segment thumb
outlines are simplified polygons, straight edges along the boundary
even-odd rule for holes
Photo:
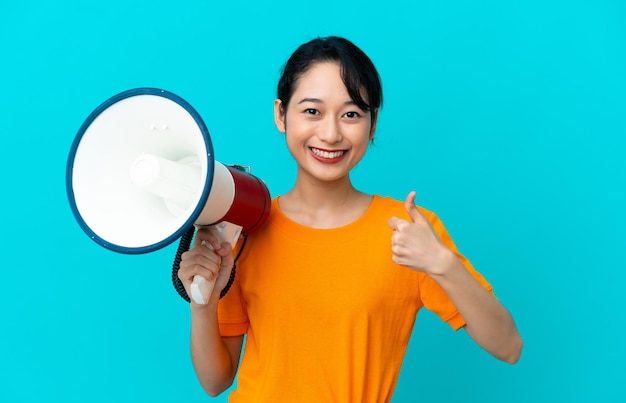
[[[411,218],[413,222],[415,222],[420,219],[422,215],[418,210],[415,204],[415,199],[416,193],[415,191],[411,191],[407,196],[404,203],[405,204],[405,208]]]
[[[232,248],[231,244],[227,242],[222,242],[224,243],[221,243],[219,248],[215,251],[221,258],[221,267],[228,267],[233,265],[234,259],[232,255]]]

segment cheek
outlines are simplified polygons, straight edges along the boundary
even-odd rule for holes
[[[367,150],[367,146],[366,145],[364,146],[362,145],[358,147],[353,147],[351,152],[352,154],[352,159],[354,160],[354,164],[359,163],[363,158]]]
[[[297,137],[293,131],[288,130],[285,136],[285,143],[288,150],[291,155],[295,158],[299,155],[302,155],[303,151],[303,142]]]
[[[363,159],[367,151],[369,144],[368,137],[362,137],[357,143],[353,142],[352,147],[350,153],[351,165],[354,166],[360,163]]]
[[[314,121],[305,118],[301,116],[297,116],[293,117],[288,117],[285,121],[286,134],[290,137],[292,137],[295,139],[302,139],[314,135],[317,129],[318,123]]]
[[[370,128],[370,124],[362,126],[353,128],[349,134],[350,138],[352,139],[352,143],[355,148],[365,148],[369,145],[372,135]]]

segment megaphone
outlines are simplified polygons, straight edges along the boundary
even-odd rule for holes
[[[211,139],[206,126],[197,111],[181,97],[162,89],[154,88],[138,88],[125,91],[108,99],[93,111],[81,126],[72,144],[67,164],[66,185],[69,202],[74,216],[82,230],[94,241],[107,249],[124,254],[138,254],[151,252],[169,245],[195,226],[207,226],[223,241],[229,242],[234,246],[241,235],[248,235],[261,227],[267,219],[270,211],[270,194],[264,182],[239,166],[227,166],[215,160]],[[192,297],[196,303],[206,303],[207,283],[197,275],[192,286]]]

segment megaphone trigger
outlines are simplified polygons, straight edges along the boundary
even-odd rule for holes
[[[241,234],[243,227],[239,225],[227,221],[223,221],[214,225],[208,226],[207,229],[219,239],[220,243],[227,242],[234,248]]]

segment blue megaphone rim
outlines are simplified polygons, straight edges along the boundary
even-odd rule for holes
[[[171,92],[157,88],[144,87],[127,90],[111,97],[95,109],[82,124],[72,144],[68,158],[66,173],[66,188],[71,210],[80,227],[94,241],[107,249],[124,254],[143,254],[164,248],[181,237],[197,220],[208,199],[214,176],[214,154],[213,147],[207,127],[199,114],[189,103],[179,96]],[[75,156],[83,136],[96,118],[105,110],[114,104],[127,98],[139,95],[152,95],[166,98],[176,103],[186,110],[194,119],[203,136],[206,148],[207,162],[207,173],[200,201],[186,222],[177,230],[165,239],[150,245],[138,247],[132,247],[117,245],[102,238],[91,229],[79,212],[74,195],[73,184],[73,172]]]

